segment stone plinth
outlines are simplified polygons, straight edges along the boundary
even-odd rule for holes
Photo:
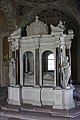
[[[12,86],[8,87],[8,104],[16,105],[20,105],[21,103],[21,90],[20,86],[19,86],[15,85],[17,86]]]
[[[41,96],[40,98],[41,94],[41,88],[38,86],[33,87],[35,88],[31,87],[23,87],[22,90],[22,95],[23,103],[32,104],[32,105],[41,106]]]
[[[35,86],[34,89],[34,90],[33,103],[33,105],[40,106],[41,106],[41,88],[39,86]]]
[[[73,98],[73,88],[68,88],[70,89],[58,89],[54,90],[54,99],[55,97],[54,103],[56,104],[53,105],[53,109],[69,109],[75,107],[75,104]]]
[[[8,104],[16,105],[20,105],[23,100],[23,103],[31,104],[35,106],[48,105],[53,107],[53,109],[70,109],[75,107],[75,105],[73,97],[73,88],[63,89],[57,87],[56,89],[50,88],[40,88],[39,86],[31,87],[23,87],[22,90],[22,97],[21,94],[21,88],[19,86],[11,87],[13,86],[9,87],[8,88]]]
[[[41,93],[41,97],[42,105],[49,105],[53,106],[54,102],[54,92],[53,88],[42,88]]]
[[[8,97],[7,101],[8,99],[8,104],[12,104],[13,102],[13,87],[8,87]]]
[[[34,92],[33,91],[33,87],[23,87],[22,90],[22,95],[23,103],[33,104],[33,96]]]
[[[63,89],[58,89],[60,88],[54,90],[54,102],[53,109],[63,109]]]
[[[70,109],[75,107],[75,103],[73,97],[73,88],[69,89],[64,89],[63,92],[63,100],[64,104],[63,102],[64,108],[65,109]]]

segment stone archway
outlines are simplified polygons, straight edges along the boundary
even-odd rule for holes
[[[42,85],[44,86],[48,86],[53,87],[54,83],[54,74],[55,68],[54,70],[55,66],[55,62],[53,61],[55,61],[54,57],[54,53],[52,51],[48,50],[47,50],[43,52],[42,57]],[[50,55],[53,55],[51,59]]]
[[[30,51],[26,51],[23,55],[23,78],[24,84],[23,82],[24,86],[27,85],[25,86],[30,86],[34,85],[34,56],[32,52]]]

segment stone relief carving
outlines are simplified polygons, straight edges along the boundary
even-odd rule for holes
[[[33,85],[34,83],[34,73],[32,72],[28,72],[30,73],[24,73],[24,85]]]
[[[31,23],[30,26],[27,26],[27,36],[35,35],[48,34],[48,31],[47,24],[45,24],[42,22],[38,20],[38,16],[35,17],[35,22]]]
[[[16,28],[17,30],[12,33],[11,36],[11,37],[15,36],[13,37],[17,36],[21,36],[21,28],[18,29],[17,25]]]
[[[50,25],[51,29],[51,34],[54,35],[58,33],[58,34],[61,33],[62,34],[65,28],[61,20],[60,21],[57,27],[54,27],[52,24]]]
[[[43,81],[44,87],[46,85],[50,86],[54,85],[54,76],[48,73],[44,73],[43,77]]]

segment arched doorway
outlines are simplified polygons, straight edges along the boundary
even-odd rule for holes
[[[23,75],[24,85],[30,85],[30,86],[34,84],[34,56],[32,52],[28,51],[24,53],[23,58]]]
[[[42,57],[42,84],[44,87],[48,86],[49,87],[53,87],[54,85],[54,78],[55,64],[55,60],[54,55],[52,51],[46,50],[48,51],[43,52]]]

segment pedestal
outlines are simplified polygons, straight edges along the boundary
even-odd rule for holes
[[[8,87],[8,100],[7,98],[8,104],[12,104],[13,102],[13,87]]]
[[[54,92],[53,88],[42,88],[41,93],[41,97],[42,105],[48,105],[53,106],[54,102]]]
[[[16,85],[17,86],[12,86],[8,87],[8,104],[16,105],[20,105],[22,101],[21,96],[21,90],[20,86]]]
[[[63,109],[63,89],[58,88],[54,90],[54,102],[53,109]]]
[[[64,109],[70,109],[75,107],[75,102],[73,98],[73,88],[69,88],[71,89],[64,89],[63,92],[63,105]]]
[[[70,109],[75,107],[75,103],[73,97],[73,88],[68,88],[70,89],[60,89],[62,90],[58,89],[54,90],[54,96],[55,98],[54,103],[56,104],[53,105],[53,109]]]
[[[33,105],[40,106],[41,106],[41,88],[40,87],[36,85],[33,89],[34,89],[33,104]]]
[[[33,87],[23,87],[22,90],[22,95],[23,103],[32,104],[33,104],[33,98],[34,92],[33,91]]]

